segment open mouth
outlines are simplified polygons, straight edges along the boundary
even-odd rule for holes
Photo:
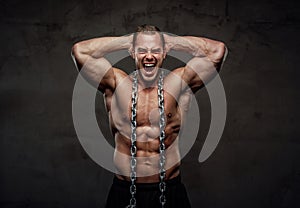
[[[143,64],[143,65],[146,72],[150,73],[154,70],[155,66],[155,63],[147,63]]]

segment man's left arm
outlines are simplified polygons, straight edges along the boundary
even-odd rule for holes
[[[202,84],[207,84],[220,70],[225,59],[227,54],[227,49],[224,43],[206,38],[190,36],[171,36],[164,34],[166,46],[165,44],[167,52],[171,49],[178,51],[182,51],[193,55],[193,57],[186,65],[182,70],[181,77],[189,86],[194,93],[204,85]]]

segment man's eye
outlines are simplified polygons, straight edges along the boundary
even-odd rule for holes
[[[152,53],[158,54],[162,52],[161,51],[160,49],[154,49],[156,50],[152,50]]]
[[[138,49],[138,53],[142,54],[147,52],[147,50],[143,49]]]

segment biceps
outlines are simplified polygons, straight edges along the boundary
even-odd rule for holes
[[[203,82],[199,76],[195,71],[191,69],[186,67],[183,75],[183,79],[185,82],[186,83],[185,86],[183,86],[183,90],[185,90],[189,88],[195,93],[198,90],[203,86]],[[187,83],[188,86],[186,86]]]
[[[189,86],[192,90],[194,92],[201,88],[204,84],[208,83],[211,79],[217,73],[216,69],[214,65],[211,61],[206,58],[202,58],[196,57],[189,61],[185,68],[184,76],[185,81],[187,82]]]
[[[81,69],[81,73],[84,77],[89,83],[103,92],[107,88],[113,88],[115,83],[114,73],[113,69],[111,65],[105,58],[100,58],[96,59],[91,57],[86,60],[86,61]]]

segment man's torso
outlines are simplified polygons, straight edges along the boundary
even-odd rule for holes
[[[150,182],[159,182],[159,139],[160,131],[159,124],[160,116],[158,106],[158,86],[143,88],[139,85],[138,89],[137,108],[137,118],[136,116],[137,126],[136,130],[137,138],[137,182],[145,183]],[[114,161],[118,172],[117,177],[125,180],[129,180],[130,170],[130,165],[131,127],[130,123],[131,115],[131,106],[132,78],[123,74],[116,74],[116,88],[114,92],[105,93],[105,99],[109,115],[110,124],[115,140],[115,148]],[[185,112],[187,110],[190,98],[188,91],[185,93],[178,93],[181,89],[181,81],[177,78],[172,77],[170,74],[165,77],[164,99],[165,117],[166,124],[165,129],[166,162],[165,166],[166,172],[166,179],[170,179],[175,177],[179,174],[180,156],[178,145],[178,136],[182,123]]]

